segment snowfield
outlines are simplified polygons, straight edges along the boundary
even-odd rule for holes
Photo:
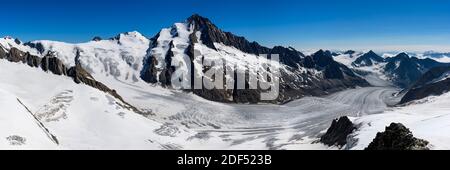
[[[403,107],[394,108],[390,111],[387,111],[382,114],[371,115],[358,118],[357,117],[354,123],[360,124],[361,128],[353,134],[355,139],[358,141],[352,149],[364,149],[371,141],[375,136],[377,132],[384,131],[384,128],[392,122],[401,123],[403,124],[412,131],[414,136],[429,141],[431,145],[431,149],[442,150],[446,150],[450,149],[450,93],[439,96],[435,96],[420,100]]]
[[[2,139],[0,141],[0,149],[36,149],[38,148],[43,149],[51,149],[56,146],[48,137],[46,133],[39,124],[34,118],[31,113],[18,102],[18,98],[14,95],[4,90],[0,89],[0,107],[2,108],[0,112],[0,135]]]
[[[314,97],[307,97],[281,106],[277,105],[245,105],[216,103],[202,99],[194,95],[146,85],[139,88],[139,84],[115,83],[119,88],[118,92],[124,96],[125,100],[129,99],[144,108],[153,110],[155,115],[145,117],[121,107],[120,102],[111,96],[90,87],[80,84],[74,84],[70,78],[55,75],[21,64],[0,60],[0,87],[2,95],[0,102],[1,114],[0,123],[9,127],[1,129],[1,149],[334,149],[315,142],[319,134],[324,132],[329,125],[332,119],[345,115],[354,116],[377,113],[387,106],[378,100],[385,100],[394,89],[378,88],[362,88],[340,92],[324,98]],[[54,135],[58,143],[51,140],[47,133]],[[38,126],[41,122],[43,127]]]
[[[363,54],[352,54],[354,55],[348,54],[341,54],[339,55],[334,57],[334,60],[343,64],[349,67],[350,67],[355,60],[361,55]]]
[[[171,142],[176,139],[155,134],[154,131],[162,126],[162,124],[137,114],[120,106],[120,102],[111,96],[96,89],[83,85],[77,85],[69,78],[46,73],[36,68],[31,68],[23,64],[11,63],[4,60],[0,60],[0,94],[0,127],[0,149],[7,149],[165,149],[164,147],[173,147]],[[57,139],[58,143],[52,141],[43,129],[47,129]],[[38,126],[40,121],[44,127]]]
[[[373,86],[384,87],[389,86],[393,86],[393,85],[389,80],[383,72],[383,68],[384,68],[386,64],[373,61],[374,65],[372,66],[361,66],[355,67],[352,63],[362,55],[366,53],[363,52],[361,53],[356,53],[351,55],[349,54],[340,54],[340,55],[333,57],[336,61],[341,63],[354,70],[360,71],[366,73],[363,77]]]

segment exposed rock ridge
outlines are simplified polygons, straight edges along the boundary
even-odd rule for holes
[[[27,52],[23,52],[16,48],[11,48],[8,52],[1,48],[0,49],[0,59],[5,59],[11,62],[27,64],[31,67],[35,67],[40,68],[44,71],[54,73],[52,74],[67,76],[73,78],[75,83],[82,83],[102,91],[109,94],[113,96],[122,102],[121,106],[134,111],[143,115],[147,115],[151,113],[145,113],[136,108],[128,103],[113,89],[111,89],[102,83],[96,80],[84,69],[83,69],[78,61],[79,52],[77,53],[76,62],[76,66],[68,68],[63,64],[63,62],[56,57],[51,53],[49,53],[41,58],[37,56],[31,54]]]

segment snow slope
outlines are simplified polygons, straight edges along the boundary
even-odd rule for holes
[[[334,57],[334,60],[343,64],[349,67],[351,67],[353,62],[362,54],[341,54],[339,55]]]
[[[75,84],[69,77],[59,76],[44,72],[37,68],[32,68],[23,64],[6,62],[6,60],[0,60],[0,94],[0,127],[0,149],[7,149],[131,149],[176,149],[179,143],[184,143],[177,138],[172,138],[156,134],[156,130],[161,128],[162,124],[142,116],[122,107],[122,103],[109,95],[98,90],[82,84]],[[59,144],[57,145],[48,138],[33,118],[32,113],[50,133],[54,135]],[[25,139],[22,145],[13,145],[8,137],[15,135],[19,136]],[[184,131],[180,131],[180,136],[188,134]],[[17,98],[24,104],[17,103]],[[25,106],[31,111],[26,111]],[[14,137],[17,141],[21,138]]]
[[[46,132],[39,124],[39,123],[27,109],[20,103],[18,97],[2,89],[0,89],[0,108],[2,108],[0,111],[0,149],[52,149],[56,147],[56,144],[48,137]]]
[[[352,55],[348,54],[343,54],[333,57],[336,61],[341,63],[352,69],[363,73],[364,74],[360,74],[363,78],[367,80],[372,86],[384,87],[389,86],[393,86],[393,84],[389,82],[389,80],[387,76],[383,73],[383,70],[386,64],[384,63],[376,62],[372,62],[375,63],[371,66],[363,66],[355,67],[353,64],[358,58],[359,57],[365,53],[356,53]]]

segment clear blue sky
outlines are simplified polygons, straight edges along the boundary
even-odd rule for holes
[[[209,18],[218,26],[224,30],[243,36],[267,46],[279,45],[292,46],[301,50],[322,48],[329,49],[368,49],[383,50],[446,49],[450,49],[450,1],[446,0],[276,0],[108,0],[67,0],[63,1],[49,0],[30,1],[22,0],[1,2],[1,15],[0,36],[10,35],[25,41],[43,39],[47,39],[74,42],[83,42],[89,40],[96,35],[109,38],[119,33],[136,30],[149,37],[155,35],[161,28],[170,26],[175,22],[183,21],[194,12]]]

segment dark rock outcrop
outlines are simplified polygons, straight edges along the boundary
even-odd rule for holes
[[[320,50],[318,51],[312,55],[312,57],[316,66],[320,68],[326,67],[327,66],[334,62],[335,62],[333,58],[330,53],[328,53],[323,50]]]
[[[96,36],[91,40],[94,41],[101,41],[103,39],[101,37],[97,36]]]
[[[21,51],[16,48],[11,48],[9,51],[8,55],[7,55],[6,59],[11,62],[26,62],[26,57],[27,53]]]
[[[45,51],[45,49],[42,43],[38,42],[34,43],[36,42],[28,42],[23,44],[26,46],[28,46],[32,48],[37,50],[40,54],[43,54]]]
[[[374,139],[365,150],[429,150],[428,146],[429,142],[422,139],[418,139],[414,137],[411,131],[403,125],[399,123],[393,123],[389,125],[391,126],[386,127],[385,132],[379,132]]]
[[[287,48],[280,46],[276,46],[271,49],[269,54],[278,54],[279,56],[280,62],[284,64],[293,68],[298,68],[298,66],[302,61],[305,56],[304,54],[298,51],[291,47]]]
[[[7,54],[5,50],[0,46],[0,59],[3,59],[7,57]]]
[[[357,51],[349,50],[345,52],[344,53],[344,54],[351,55],[355,54],[356,52]]]
[[[17,37],[16,39],[15,37],[14,42],[19,45],[22,44],[22,40],[21,42]]]
[[[41,60],[39,57],[29,54],[31,53],[20,51],[19,49],[15,48],[11,48],[7,54],[2,48],[2,51],[4,52],[0,52],[4,54],[0,54],[0,58],[2,58],[6,59],[11,62],[20,62],[25,63],[32,67],[39,67],[41,62]]]
[[[67,69],[63,62],[56,57],[50,54],[44,56],[41,61],[41,68],[45,71],[49,71],[57,75],[67,75]]]
[[[171,77],[173,72],[175,72],[175,67],[173,66],[171,66],[172,61],[172,57],[174,57],[174,53],[172,50],[174,47],[173,41],[172,40],[169,44],[169,49],[165,57],[164,58],[164,62],[167,63],[159,76],[159,79],[162,85],[165,86],[170,86],[171,84]]]
[[[402,98],[399,104],[403,104],[416,100],[422,99],[430,96],[437,95],[441,95],[445,93],[450,91],[450,79],[446,79],[446,80],[441,81],[424,86],[410,89]]]
[[[319,51],[313,54],[312,57],[312,62],[311,59],[303,60],[306,62],[302,65],[307,65],[318,70],[323,70],[324,72],[324,78],[329,79],[337,79],[341,80],[346,79],[351,81],[348,82],[352,82],[356,85],[367,85],[368,83],[364,80],[356,75],[353,71],[346,66],[334,60],[332,55],[330,52],[322,51],[324,50],[319,50]]]
[[[324,70],[324,77],[328,79],[343,79],[344,77],[344,75],[340,67],[340,64],[333,62],[326,66]]]
[[[329,146],[333,146],[335,145],[341,147],[347,144],[347,139],[348,135],[352,133],[356,128],[354,124],[348,119],[349,118],[345,116],[338,119],[333,120],[333,121],[330,127],[325,134],[321,137],[320,142],[321,142]]]
[[[31,56],[28,52],[26,56],[26,61],[25,61],[29,66],[34,67],[39,67],[41,65],[42,59],[36,56],[32,55]]]
[[[243,37],[235,35],[229,32],[224,32],[221,30],[208,19],[197,14],[195,14],[190,17],[186,21],[194,26],[194,32],[199,31],[201,32],[201,37],[198,37],[205,45],[212,49],[216,49],[214,42],[222,43],[225,45],[234,47],[244,52],[254,54],[270,54],[270,49],[266,47],[261,46],[256,42],[250,42]]]

